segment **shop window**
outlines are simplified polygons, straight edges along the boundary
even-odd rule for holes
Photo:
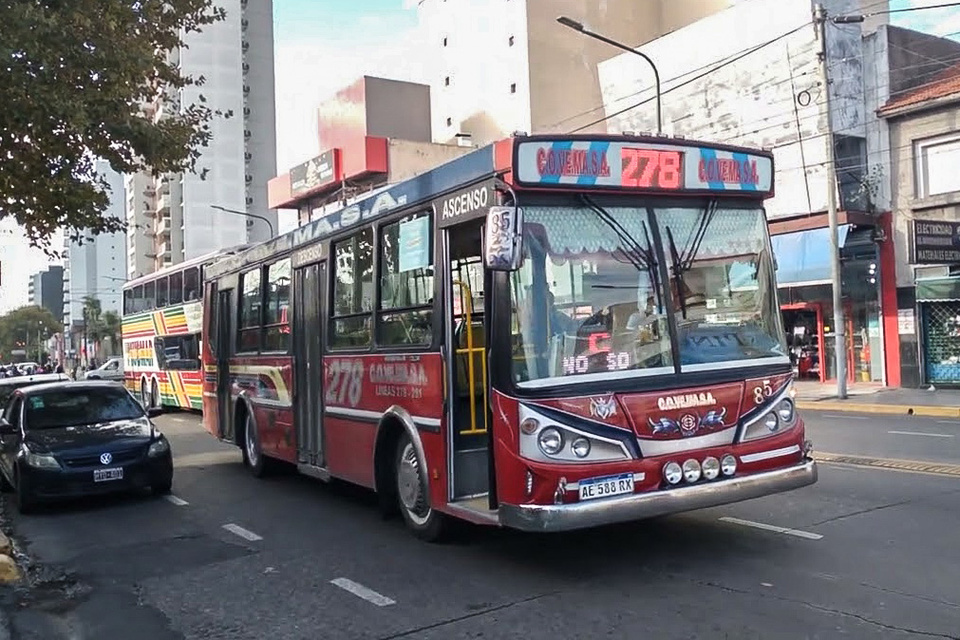
[[[170,274],[169,281],[169,305],[175,305],[183,303],[183,274],[180,272]]]
[[[334,245],[333,255],[335,260],[334,269],[333,313],[331,323],[331,346],[344,348],[369,346],[371,342],[371,317],[373,305],[373,229],[366,228],[353,236]]]
[[[953,192],[960,191],[960,172],[956,171],[960,163],[960,136],[954,136],[916,142],[915,155],[917,162],[916,172],[917,178],[916,193],[917,197],[926,197]]]
[[[261,270],[257,269],[241,275],[240,288],[241,292],[240,301],[238,350],[242,352],[255,351],[259,349],[260,341],[262,301]]]
[[[386,225],[381,229],[380,246],[380,297],[378,331],[378,344],[389,345],[428,344],[432,341],[432,307],[434,288],[434,269],[433,265],[430,216],[424,212],[406,217],[395,223]]]
[[[161,370],[195,371],[200,369],[200,345],[199,334],[187,334],[189,335],[165,336],[155,338],[154,342],[158,365]]]
[[[266,314],[264,332],[264,351],[288,351],[290,342],[289,307],[291,284],[291,262],[289,258],[285,258],[267,267],[266,300]]]

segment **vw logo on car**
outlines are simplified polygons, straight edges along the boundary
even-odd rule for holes
[[[100,460],[101,464],[105,465],[109,465],[112,461],[112,454],[108,452],[100,454]]]

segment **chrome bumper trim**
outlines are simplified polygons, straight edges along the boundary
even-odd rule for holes
[[[816,483],[818,475],[816,463],[812,459],[787,468],[691,486],[687,486],[583,502],[555,505],[516,505],[500,504],[499,519],[501,525],[526,531],[547,532],[575,530],[717,506],[800,488]]]

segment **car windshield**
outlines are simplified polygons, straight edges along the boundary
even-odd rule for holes
[[[14,391],[18,389],[45,382],[54,381],[60,379],[59,375],[53,374],[48,381],[43,378],[37,379],[38,378],[24,376],[19,378],[9,378],[0,380],[0,410],[4,407],[7,401]]]
[[[26,425],[28,429],[34,430],[72,426],[89,425],[141,418],[145,415],[144,410],[124,388],[102,388],[57,389],[29,396],[26,401]]]
[[[681,372],[787,359],[776,299],[776,283],[762,208],[720,208],[714,203],[697,207],[648,208],[643,206],[599,206],[588,199],[578,206],[524,206],[524,265],[511,276],[513,359],[514,380],[522,387],[554,384],[576,375],[578,380],[671,372],[676,369],[671,335],[675,332]]]

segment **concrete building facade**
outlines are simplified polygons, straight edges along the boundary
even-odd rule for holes
[[[422,0],[417,11],[424,34],[423,45],[432,51],[429,59],[438,61],[431,81],[432,125],[434,141],[445,143],[454,142],[459,134],[467,134],[479,146],[510,135],[513,131],[566,133],[582,127],[589,132],[605,131],[603,125],[589,125],[605,115],[597,64],[617,55],[617,49],[574,32],[555,22],[558,15],[567,15],[610,37],[637,46],[733,5],[731,0],[607,0],[598,3],[579,0]]]
[[[211,140],[202,150],[194,173],[154,176],[147,174],[128,177],[128,185],[136,191],[127,203],[126,218],[133,223],[134,237],[128,241],[128,276],[135,277],[228,247],[267,239],[276,228],[276,213],[267,209],[267,181],[276,175],[275,99],[272,0],[224,0],[217,4],[227,10],[225,19],[198,32],[185,35],[186,48],[169,53],[185,75],[206,78],[203,86],[189,86],[176,95],[164,95],[145,108],[157,120],[201,101],[212,110],[231,114],[227,117],[215,117],[210,124]],[[268,218],[271,223],[219,210],[215,206]]]
[[[57,320],[62,319],[64,294],[63,279],[64,270],[62,266],[52,265],[46,269],[31,275],[28,285],[28,304],[37,306],[47,309]]]

